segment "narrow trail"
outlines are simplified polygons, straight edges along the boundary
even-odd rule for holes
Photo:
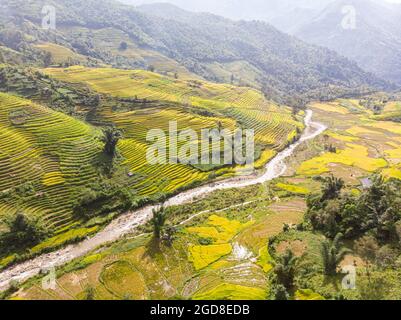
[[[15,281],[22,282],[39,274],[41,270],[61,266],[79,257],[83,256],[98,247],[107,243],[115,241],[132,232],[137,227],[144,224],[150,220],[152,215],[152,210],[158,205],[151,205],[122,215],[114,220],[105,228],[94,236],[81,242],[47,254],[44,254],[32,259],[13,266],[0,272],[0,292],[7,289],[11,281]],[[306,110],[305,122],[306,128],[299,141],[294,143],[276,155],[265,167],[265,173],[259,176],[247,176],[233,178],[205,185],[179,194],[169,199],[164,205],[167,207],[189,203],[200,197],[204,196],[218,190],[237,188],[241,188],[270,181],[283,175],[287,171],[287,166],[285,160],[293,154],[296,148],[304,142],[315,138],[325,131],[327,127],[320,123],[312,121],[313,112],[310,110]]]

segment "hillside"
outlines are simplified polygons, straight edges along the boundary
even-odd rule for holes
[[[77,56],[70,58],[86,65],[96,65],[100,62],[117,67],[142,68],[151,68],[163,73],[180,73],[191,77],[193,73],[209,80],[254,86],[261,89],[270,97],[296,105],[297,97],[302,96],[309,98],[326,98],[344,94],[366,91],[368,87],[387,87],[386,83],[363,71],[354,63],[326,49],[309,45],[292,37],[285,35],[266,23],[258,22],[236,22],[208,14],[195,14],[183,11],[173,17],[163,12],[164,17],[152,15],[153,8],[145,14],[133,8],[110,1],[94,1],[60,0],[27,2],[20,0],[2,1],[0,19],[3,26],[0,32],[0,42],[8,48],[25,55],[28,63],[40,62],[44,65],[56,63],[58,58],[53,56],[55,48],[46,52],[53,52],[50,57],[43,51],[49,43],[55,43],[75,52]],[[57,30],[42,30],[38,25],[41,21],[41,7],[45,5],[54,5],[57,10]],[[82,61],[82,56],[86,56],[87,61]]]
[[[40,218],[47,228],[53,231],[62,229],[67,226],[71,227],[72,217],[71,209],[81,189],[94,183],[98,176],[95,164],[98,156],[102,151],[101,131],[64,114],[11,95],[0,93],[0,109],[1,117],[0,124],[1,144],[0,161],[1,165],[0,174],[1,187],[0,206],[0,216],[3,224],[5,217],[21,211],[34,218]]]
[[[331,4],[316,16],[308,21],[294,33],[295,35],[308,42],[327,47],[334,50],[358,63],[363,69],[374,73],[380,77],[401,85],[401,25],[400,21],[401,15],[401,5],[397,4],[386,4],[382,2],[374,1],[357,0],[347,1],[338,0]],[[355,29],[344,29],[341,24],[344,17],[341,9],[345,6],[354,6],[356,14],[356,21]]]
[[[200,137],[200,130],[222,128],[233,130],[239,127],[255,129],[256,147],[256,167],[260,168],[280,150],[295,139],[303,127],[300,116],[294,116],[291,109],[266,100],[261,92],[253,89],[224,84],[218,84],[196,79],[177,79],[142,70],[125,70],[109,68],[92,68],[76,66],[67,68],[27,69],[4,66],[0,67],[0,91],[9,91],[0,95],[0,121],[2,138],[0,180],[0,230],[7,230],[5,222],[20,212],[40,223],[46,228],[48,237],[42,244],[32,243],[26,248],[7,250],[0,246],[0,268],[21,258],[16,253],[28,257],[83,238],[93,233],[117,214],[148,202],[160,199],[184,189],[221,177],[229,177],[236,173],[236,167],[216,164],[209,166],[180,164],[150,165],[146,159],[146,154],[149,144],[145,137],[149,129],[169,130],[169,121],[177,120],[179,130],[194,129]],[[123,132],[117,146],[118,154],[113,161],[105,154],[102,128],[113,126]],[[26,96],[26,100],[10,93]]]

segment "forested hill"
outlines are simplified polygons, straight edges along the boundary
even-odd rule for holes
[[[118,49],[119,45],[116,41],[126,42],[129,49],[140,52],[147,50],[158,53],[174,60],[191,71],[209,80],[256,86],[262,89],[270,97],[287,102],[295,97],[304,96],[310,98],[330,98],[348,93],[367,91],[371,88],[386,88],[388,84],[361,69],[354,63],[327,49],[310,45],[280,32],[268,24],[260,22],[236,22],[209,14],[195,14],[180,10],[178,15],[172,9],[164,10],[156,5],[143,8],[139,10],[113,1],[103,0],[37,0],[33,1],[19,0],[3,0],[0,5],[0,44],[18,54],[24,55],[23,62],[34,63],[38,60],[44,60],[34,48],[38,43],[48,42],[57,43],[77,53],[117,67],[146,67],[147,62],[139,61],[136,54],[128,55]],[[57,15],[57,29],[53,31],[41,29],[42,8],[47,5],[55,6]]]
[[[299,28],[295,33],[299,37],[310,43],[321,45],[330,48],[343,55],[357,62],[364,69],[374,73],[378,76],[401,85],[401,5],[385,3],[385,1],[359,0],[338,0],[326,7],[322,12]],[[342,10],[348,6],[355,9],[355,26],[350,28],[343,28],[340,22],[344,17]]]

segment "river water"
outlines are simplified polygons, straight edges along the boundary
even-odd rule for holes
[[[13,266],[5,270],[0,273],[0,291],[4,291],[8,288],[11,281],[15,281],[22,282],[38,274],[44,270],[48,271],[55,267],[61,266],[74,259],[83,256],[101,245],[115,241],[132,232],[137,227],[147,222],[151,219],[153,209],[158,206],[152,205],[122,215],[114,220],[105,228],[92,237],[85,240],[77,244],[71,245],[48,254],[44,254],[32,259]],[[313,139],[323,133],[328,128],[320,123],[312,121],[313,112],[307,109],[304,121],[305,123],[305,128],[304,132],[299,140],[280,152],[266,165],[264,174],[254,177],[241,177],[233,178],[205,185],[179,194],[169,199],[165,204],[166,207],[175,205],[179,205],[189,203],[198,198],[219,190],[235,188],[241,188],[270,181],[283,175],[287,171],[287,166],[285,160],[291,156],[299,145],[306,141]]]

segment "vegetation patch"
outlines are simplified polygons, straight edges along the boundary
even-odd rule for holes
[[[106,288],[109,291],[115,296],[120,299],[131,299],[140,300],[146,298],[146,285],[140,273],[134,269],[132,265],[129,262],[120,260],[104,267],[100,276],[100,280]]]
[[[325,298],[320,295],[321,294],[316,293],[309,289],[300,289],[296,291],[295,296],[295,300],[325,300]]]
[[[277,183],[275,186],[280,189],[287,191],[294,194],[300,194],[305,195],[309,193],[310,192],[307,188],[299,186],[287,184],[281,183]]]
[[[249,287],[227,283],[223,283],[208,291],[202,293],[198,293],[193,296],[192,299],[197,300],[265,300],[267,296],[267,291],[262,289],[253,287]]]
[[[274,261],[272,257],[271,257],[267,246],[263,246],[259,251],[259,256],[257,262],[258,265],[262,267],[262,268],[265,273],[269,273],[273,268]]]
[[[37,253],[58,248],[62,245],[68,243],[73,243],[81,240],[97,232],[99,228],[98,225],[90,228],[84,228],[72,229],[66,232],[48,239],[47,239],[31,249],[30,250],[31,253]]]
[[[205,245],[207,246],[189,245],[189,261],[193,262],[193,264],[196,270],[200,270],[208,266],[214,262],[227,255],[232,252],[232,248],[231,244],[227,244]]]

